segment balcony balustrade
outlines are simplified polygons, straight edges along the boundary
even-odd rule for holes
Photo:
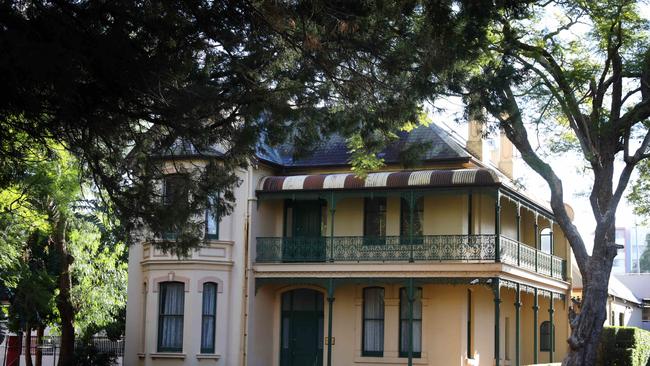
[[[299,263],[322,262],[476,262],[494,262],[499,261],[557,279],[565,279],[566,261],[561,258],[548,254],[512,239],[503,236],[489,235],[428,235],[411,237],[397,236],[376,237],[354,236],[326,237],[258,237],[256,244],[256,263]]]

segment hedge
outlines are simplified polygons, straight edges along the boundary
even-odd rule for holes
[[[634,327],[604,327],[601,338],[596,366],[650,366],[650,332]]]

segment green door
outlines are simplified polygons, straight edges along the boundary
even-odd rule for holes
[[[283,248],[283,260],[290,262],[321,261],[325,260],[325,242],[321,234],[322,210],[322,202],[318,200],[312,200],[308,201],[293,201],[287,206],[289,211],[285,214],[291,217],[291,226],[286,228],[291,237],[286,239]]]
[[[281,355],[280,366],[323,366],[323,336],[324,332],[323,325],[323,296],[320,292],[309,289],[299,289],[286,292],[282,295],[281,332]]]

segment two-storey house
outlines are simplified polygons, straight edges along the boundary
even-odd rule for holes
[[[482,162],[480,136],[473,132],[465,148],[435,124],[405,133],[382,153],[385,167],[360,179],[351,170],[346,142],[336,136],[321,143],[308,157],[294,158],[290,146],[260,149],[256,161],[240,175],[242,183],[236,190],[235,211],[218,222],[206,221],[206,243],[188,258],[178,259],[157,250],[154,242],[131,248],[130,255],[125,365],[253,365],[257,366],[360,365],[526,365],[560,360],[567,351],[570,280],[570,248],[546,203],[533,198],[512,182],[512,148],[504,138],[498,164]],[[416,167],[405,168],[401,153],[419,142],[429,143]]]

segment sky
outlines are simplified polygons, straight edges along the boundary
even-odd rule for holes
[[[575,211],[574,223],[585,240],[587,247],[591,248],[595,222],[589,199],[593,178],[589,171],[583,173],[581,159],[576,155],[567,154],[560,156],[554,156],[547,159],[548,163],[553,167],[557,175],[562,179],[565,196],[565,203],[569,204]],[[432,120],[453,135],[463,144],[467,138],[468,124],[464,122],[456,122],[456,120],[462,121],[462,103],[458,100],[447,99],[443,103],[445,111],[437,113],[429,113]],[[522,182],[529,192],[534,192],[534,197],[547,202],[550,200],[550,191],[545,181],[535,172],[524,163],[515,147],[514,166],[513,173],[514,179]],[[633,212],[633,207],[624,197],[618,207],[616,218],[617,227],[625,227],[632,228],[636,225],[643,226],[643,218],[637,217]],[[489,136],[485,143],[484,161],[491,155],[489,151],[498,148],[498,136]]]
[[[578,155],[565,154],[561,156],[549,157],[546,161],[552,166],[556,173],[563,180],[564,196],[565,202],[571,206],[575,212],[574,223],[580,232],[589,250],[591,249],[595,225],[595,221],[589,200],[589,194],[594,181],[591,172],[581,169],[584,163]],[[436,102],[435,106],[445,111],[428,113],[433,121],[454,135],[462,142],[466,141],[468,125],[456,121],[463,121],[463,105],[459,99],[449,98]],[[535,197],[546,201],[550,200],[550,191],[546,183],[541,177],[525,164],[515,149],[514,170],[514,179],[522,181],[529,192],[535,192]],[[632,204],[623,198],[620,203],[617,211],[616,220],[617,227],[633,228],[637,226],[650,226],[650,221],[645,222],[645,218],[635,216]],[[650,0],[639,5],[639,13],[642,18],[650,19]],[[558,15],[549,13],[541,23],[544,27],[553,28],[558,23],[554,18]],[[587,31],[588,27],[571,28],[573,37]],[[487,141],[488,146],[498,149],[498,136],[491,136],[491,141]],[[615,181],[618,176],[615,172]],[[630,183],[634,181],[634,175]],[[630,190],[630,184],[626,192]]]

